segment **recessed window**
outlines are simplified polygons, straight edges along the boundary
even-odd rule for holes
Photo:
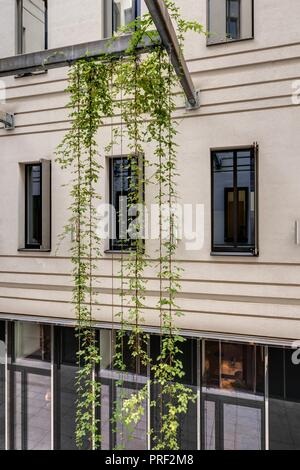
[[[18,41],[18,54],[22,54],[40,51],[46,49],[47,49],[47,0],[17,0],[18,16],[17,15]]]
[[[217,151],[213,151],[211,156],[212,176],[212,251],[216,253],[223,252],[229,252],[257,254],[257,222],[256,218],[257,212],[257,198],[256,183],[257,151],[256,146],[248,149],[244,149]]]
[[[120,251],[127,250],[134,250],[136,246],[136,240],[139,235],[139,230],[137,225],[137,221],[140,214],[136,205],[140,201],[143,196],[137,196],[136,186],[138,183],[137,159],[131,159],[124,157],[110,159],[110,193],[111,215],[111,231],[110,250]]]
[[[253,22],[253,0],[208,0],[208,32],[209,30],[208,44],[215,44],[253,38],[254,33]]]
[[[51,162],[47,160],[42,160],[41,162],[25,164],[21,164],[22,172],[24,176],[25,188],[24,186],[25,196],[25,212],[24,216],[25,228],[25,238],[23,243],[23,237],[21,237],[21,249],[28,249],[50,251],[51,247]]]

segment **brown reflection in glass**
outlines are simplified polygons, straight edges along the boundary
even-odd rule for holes
[[[205,344],[205,374],[204,381],[207,387],[208,386],[220,388],[220,342],[207,341]]]
[[[207,341],[205,344],[205,366],[204,383],[209,387],[220,388],[226,390],[243,390],[252,393],[263,393],[264,383],[264,361],[263,348],[259,346],[231,343]]]

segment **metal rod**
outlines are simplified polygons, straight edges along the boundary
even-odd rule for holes
[[[199,94],[196,90],[193,83],[185,60],[170,16],[167,8],[163,0],[145,0],[145,2],[151,15],[160,37],[163,45],[169,53],[172,64],[179,78],[181,85],[186,96],[189,109],[196,109],[200,107]]]

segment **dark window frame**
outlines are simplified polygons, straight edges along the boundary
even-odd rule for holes
[[[223,40],[212,42],[209,39],[209,35],[207,38],[206,45],[207,47],[214,46],[218,46],[230,43],[244,42],[245,41],[253,40],[255,36],[255,22],[254,18],[255,18],[254,14],[255,14],[254,10],[255,6],[254,4],[254,0],[252,0],[252,17],[251,19],[252,33],[250,37],[244,38],[234,39],[226,38]],[[210,1],[212,0],[206,0],[207,6],[206,4],[207,18],[206,24],[207,26],[207,31],[210,31]],[[226,31],[227,29],[227,22],[225,17],[226,25]]]
[[[110,218],[109,227],[109,248],[106,252],[126,252],[130,253],[136,251],[134,240],[129,240],[128,244],[126,239],[125,241],[118,243],[118,239],[113,239],[111,231],[112,224],[111,213]],[[109,202],[110,206],[113,206],[112,194],[113,188],[113,162],[116,160],[129,160],[129,155],[116,155],[108,158],[109,162]],[[144,202],[145,198],[144,170],[143,156],[139,154],[136,158],[138,165],[141,166],[142,177],[143,181],[141,187],[141,193],[140,197]],[[116,219],[115,230],[116,228],[116,237],[118,232],[118,224]],[[132,177],[132,174],[129,176]]]
[[[259,220],[258,216],[259,212],[259,208],[258,197],[259,193],[258,176],[259,176],[258,153],[259,148],[257,142],[251,146],[230,148],[211,149],[210,154],[211,176],[211,255],[214,256],[230,255],[247,256],[259,256],[258,225]],[[238,151],[249,151],[253,159],[254,169],[254,182],[255,186],[254,193],[254,206],[255,204],[254,213],[254,244],[245,246],[215,246],[214,239],[214,157],[216,153],[223,152],[233,152],[234,161],[236,161]],[[235,168],[233,181],[234,191],[237,195],[239,189],[243,189],[237,187],[237,172]],[[225,206],[226,202],[224,193],[224,215],[225,213]],[[224,236],[225,234],[225,219],[224,221]],[[248,206],[248,212],[249,210],[249,204]]]
[[[23,35],[23,0],[16,0],[17,2],[17,20],[16,24],[17,30],[17,54],[20,55],[27,54],[24,50]],[[44,47],[43,51],[48,49],[48,0],[43,0],[45,5],[45,20],[44,43]]]

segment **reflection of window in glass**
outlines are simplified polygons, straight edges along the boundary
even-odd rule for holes
[[[26,165],[26,248],[39,248],[42,243],[42,212],[41,189],[41,164],[35,165]]]
[[[15,361],[18,362],[36,361],[51,362],[51,327],[47,325],[38,324],[27,322],[15,322],[15,336],[14,340],[15,346]]]
[[[264,446],[264,347],[246,344],[230,343],[218,341],[205,341],[203,352],[203,375],[202,398],[203,436],[203,445],[205,449],[215,450],[261,450]]]
[[[226,5],[226,33],[228,38],[231,39],[239,39],[240,37],[240,0],[227,0]]]
[[[213,199],[212,203],[213,209],[212,220],[213,242],[212,250],[215,252],[244,252],[255,253],[256,197],[255,150],[254,148],[247,150],[221,151],[216,151],[212,152],[212,171]]]
[[[131,23],[135,19],[136,15],[136,0],[113,0],[113,31],[115,32],[121,27],[126,26]]]
[[[18,53],[21,54],[40,51],[41,50],[47,49],[47,0],[18,0]]]
[[[263,393],[264,381],[264,359],[263,348],[259,346],[253,346],[244,344],[240,344],[210,341],[205,341],[205,348],[204,381],[207,387],[219,388],[225,390],[243,390],[249,393],[254,393],[258,394]]]
[[[208,29],[209,33],[208,40],[208,44],[216,44],[220,43],[253,38],[253,0],[208,0]]]

